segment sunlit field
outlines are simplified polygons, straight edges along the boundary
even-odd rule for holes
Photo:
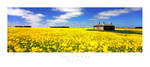
[[[94,30],[91,28],[24,28],[8,27],[8,52],[142,52],[142,29],[128,28],[116,28],[115,31],[98,31]]]

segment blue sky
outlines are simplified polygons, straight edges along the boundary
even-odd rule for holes
[[[55,7],[51,8],[47,7],[36,8],[26,7],[22,8],[10,7],[8,9],[8,26],[26,25],[29,25],[33,27],[41,27],[58,26],[68,26],[78,28],[82,27],[83,28],[89,28],[93,27],[93,25],[97,24],[99,22],[103,22],[108,23],[112,22],[116,27],[133,27],[142,26],[142,8],[137,7],[127,8],[118,8],[114,7],[109,8],[97,7],[84,8],[74,7]]]

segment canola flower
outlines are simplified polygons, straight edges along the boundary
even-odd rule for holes
[[[8,27],[8,52],[142,52],[142,29],[122,28],[116,28],[116,30],[114,31],[96,31],[91,28],[22,28]]]

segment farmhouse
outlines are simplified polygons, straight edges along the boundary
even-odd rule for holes
[[[105,22],[102,23],[104,24],[100,24],[100,21],[99,24],[93,26],[94,29],[97,30],[114,30],[115,28],[114,24],[113,26],[112,23],[112,22],[109,24],[105,24]]]

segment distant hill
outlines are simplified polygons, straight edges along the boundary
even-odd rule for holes
[[[30,26],[14,26],[17,27],[32,27]]]
[[[134,27],[137,28],[143,28],[141,27]]]
[[[49,28],[69,28],[69,26],[52,26]]]

